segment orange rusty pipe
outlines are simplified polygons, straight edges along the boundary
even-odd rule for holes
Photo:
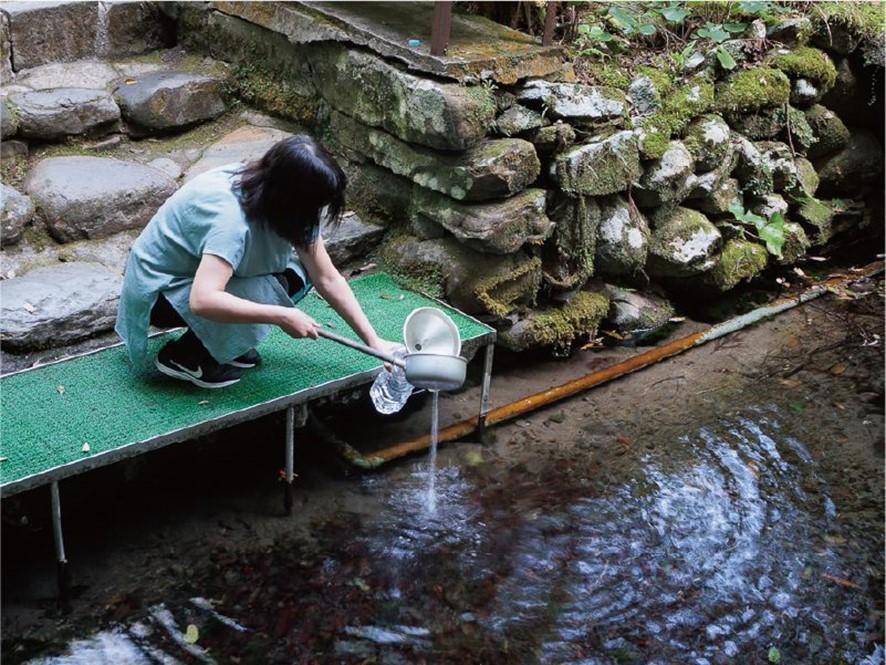
[[[600,384],[610,381],[745,327],[756,321],[792,308],[825,294],[828,288],[850,283],[862,278],[873,276],[883,271],[884,265],[881,260],[862,267],[857,275],[832,277],[817,284],[798,296],[782,299],[725,322],[680,338],[579,378],[488,411],[484,425],[499,424],[585,391]],[[397,458],[428,448],[430,444],[430,435],[423,435],[372,453],[366,458],[373,461],[368,467],[374,467]],[[447,442],[459,439],[476,431],[480,426],[479,417],[472,417],[449,426],[439,431],[439,442]]]

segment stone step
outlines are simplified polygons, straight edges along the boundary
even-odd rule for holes
[[[17,120],[17,134],[25,138],[46,141],[60,140],[68,136],[101,134],[115,129],[120,118],[120,110],[112,97],[105,91],[80,88],[58,88],[45,90],[16,93],[9,96],[7,102]]]
[[[21,237],[25,226],[30,222],[33,217],[35,208],[31,199],[14,188],[0,183],[0,191],[2,191],[2,212],[0,212],[0,245],[6,246],[17,243]]]
[[[259,158],[273,145],[282,139],[290,137],[292,133],[269,127],[258,127],[246,125],[231,132],[205,149],[201,158],[185,171],[185,181],[188,181],[197,175],[217,167],[236,162],[253,160]]]
[[[36,269],[20,277],[4,280],[2,302],[0,306],[0,333],[4,347],[13,350],[35,349],[70,343],[113,328],[123,278],[97,264],[76,262]]]
[[[62,242],[85,238],[100,238],[128,229],[144,227],[159,206],[176,190],[176,183],[164,172],[138,163],[111,158],[78,156],[48,158],[39,162],[25,181],[24,189],[39,203],[39,216],[55,239]]]

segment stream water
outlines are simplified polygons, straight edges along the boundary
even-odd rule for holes
[[[149,608],[135,622],[111,625],[66,647],[65,654],[33,663],[265,662],[504,663],[608,664],[613,663],[883,663],[882,649],[870,636],[878,634],[875,581],[882,564],[882,497],[860,497],[868,485],[824,469],[818,460],[834,435],[797,425],[804,419],[772,403],[761,403],[693,426],[681,436],[661,438],[634,458],[601,471],[586,455],[500,469],[483,461],[482,447],[471,448],[468,463],[449,447],[441,455],[439,470],[422,460],[360,479],[351,507],[315,528],[313,539],[279,543],[253,555],[219,553],[208,570],[191,579],[192,595]],[[195,644],[183,639],[191,623],[199,630]],[[436,510],[428,511],[428,487],[436,492]],[[867,512],[857,507],[866,503],[880,507]]]
[[[94,43],[94,48],[96,56],[101,57],[107,55],[109,50],[109,20],[110,2],[100,0],[96,4],[96,33]]]

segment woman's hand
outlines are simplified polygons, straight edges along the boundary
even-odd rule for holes
[[[388,354],[393,355],[396,351],[401,350],[405,351],[405,346],[401,343],[393,342],[381,339],[382,338],[376,338],[369,346],[378,351]],[[384,364],[385,369],[390,372],[393,368],[390,363],[386,362]]]
[[[308,337],[316,340],[319,336],[317,331],[320,327],[319,323],[311,317],[298,309],[286,307],[282,313],[278,324],[281,329],[293,338],[304,338]]]

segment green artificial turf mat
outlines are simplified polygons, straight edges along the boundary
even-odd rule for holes
[[[239,383],[224,389],[206,390],[155,373],[146,379],[135,376],[127,365],[125,349],[121,346],[1,378],[0,445],[4,459],[0,464],[0,485],[5,485],[49,469],[226,416],[231,413],[379,367],[382,363],[374,358],[327,340],[294,340],[276,328],[259,348],[264,364],[246,372]],[[402,341],[402,322],[415,307],[436,306],[446,309],[458,327],[463,341],[486,335],[491,328],[419,294],[399,288],[387,274],[379,273],[351,280],[351,286],[379,335],[392,341]],[[334,331],[356,339],[349,326],[313,291],[298,306],[323,324],[334,324]],[[176,332],[152,338],[149,349],[154,354]],[[83,443],[89,443],[89,452],[83,452]]]

